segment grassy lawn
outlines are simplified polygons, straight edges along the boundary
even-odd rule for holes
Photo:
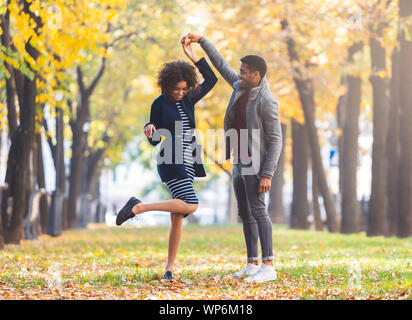
[[[259,284],[249,284],[232,277],[233,273],[245,265],[246,254],[241,225],[220,226],[185,225],[176,268],[177,282],[169,283],[161,279],[167,257],[167,246],[169,227],[110,227],[103,225],[91,225],[86,229],[70,230],[55,238],[43,235],[38,240],[25,240],[19,245],[7,245],[0,253],[0,299],[411,299],[412,283],[412,238],[404,239],[377,237],[367,238],[365,234],[347,235],[291,230],[274,225],[274,242],[275,268],[278,272],[278,280],[269,283]]]

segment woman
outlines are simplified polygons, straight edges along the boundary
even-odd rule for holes
[[[172,272],[182,232],[183,219],[197,210],[198,206],[198,199],[193,188],[194,177],[202,177],[206,176],[203,164],[195,160],[200,158],[199,149],[193,131],[195,127],[194,105],[212,89],[217,82],[217,78],[204,58],[198,59],[190,43],[182,42],[182,46],[185,53],[198,69],[204,78],[204,82],[198,85],[195,68],[187,62],[177,61],[166,63],[159,72],[157,85],[161,88],[162,94],[152,103],[149,123],[145,125],[144,132],[151,144],[155,146],[160,142],[160,136],[154,137],[153,133],[160,129],[166,129],[170,134],[165,135],[159,155],[164,156],[165,151],[171,151],[172,159],[171,163],[157,163],[157,169],[162,181],[166,184],[173,199],[152,203],[145,203],[132,196],[119,212],[116,219],[116,224],[119,225],[138,214],[149,211],[164,211],[171,212],[171,227],[169,236],[168,259],[163,278],[167,280],[175,280]],[[180,121],[180,126],[175,125]]]

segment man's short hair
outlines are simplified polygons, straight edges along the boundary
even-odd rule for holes
[[[247,55],[240,59],[241,62],[246,63],[250,71],[255,72],[253,71],[258,71],[262,79],[265,75],[267,70],[267,66],[265,61],[262,57],[255,55]]]

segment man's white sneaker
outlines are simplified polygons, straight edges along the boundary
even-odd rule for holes
[[[249,263],[248,263],[246,267],[239,271],[234,274],[235,277],[250,276],[257,272],[259,270],[259,266]]]
[[[245,279],[244,280],[244,281],[249,282],[255,282],[259,283],[268,281],[272,281],[277,279],[277,274],[273,266],[269,266],[264,264],[262,264],[258,271]]]

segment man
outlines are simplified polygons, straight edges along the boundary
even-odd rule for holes
[[[278,277],[273,266],[272,224],[268,214],[265,202],[265,193],[270,190],[271,182],[281,151],[282,139],[278,104],[269,90],[266,78],[266,64],[263,58],[255,55],[249,55],[241,58],[240,73],[236,73],[228,64],[212,43],[203,36],[190,33],[182,38],[182,42],[188,43],[193,42],[199,43],[208,56],[215,67],[234,90],[225,113],[224,124],[225,133],[236,128],[237,133],[247,130],[247,141],[238,140],[236,147],[232,144],[227,148],[226,159],[230,159],[230,154],[233,148],[235,160],[232,171],[232,181],[237,201],[239,213],[242,222],[247,251],[247,266],[234,274],[239,277],[246,276],[245,282],[262,282],[274,280]],[[248,155],[252,154],[252,171],[242,160],[246,159],[243,154],[238,152],[246,143],[248,148]],[[262,254],[262,265],[258,267],[258,239],[260,239]],[[257,138],[253,131],[259,133]],[[256,166],[258,170],[253,170]]]

